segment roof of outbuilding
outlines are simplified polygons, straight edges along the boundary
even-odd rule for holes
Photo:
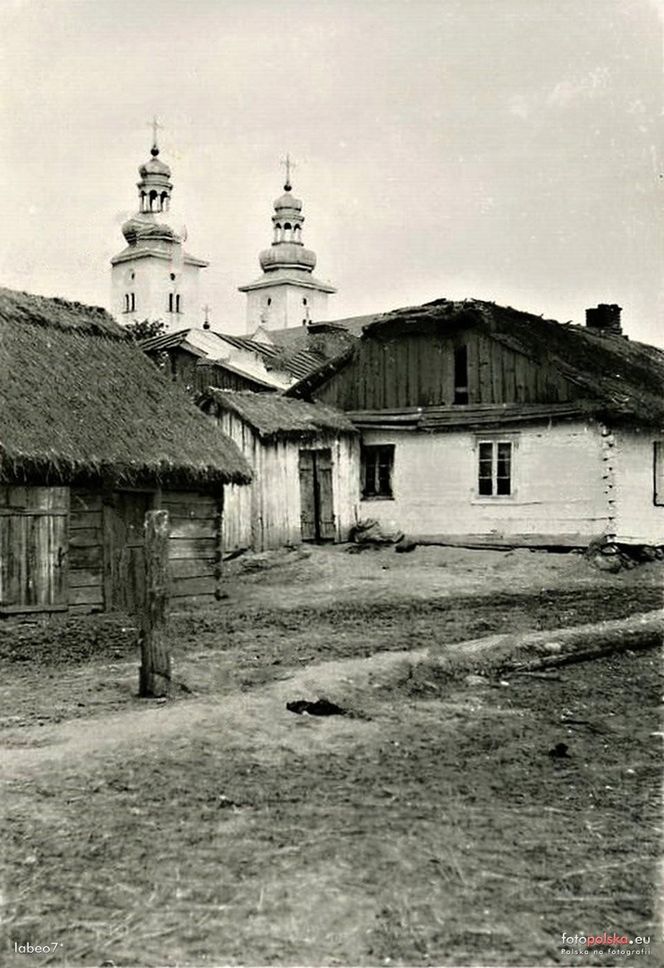
[[[206,486],[227,482],[244,483],[251,479],[251,470],[237,446],[201,413],[182,390],[164,377],[127,334],[104,309],[0,288],[0,407],[3,417],[0,429],[0,479],[8,480],[70,481],[80,479],[102,479],[125,484],[140,483]]]
[[[570,324],[563,324],[514,309],[479,300],[451,301],[442,299],[419,306],[409,307],[382,314],[364,327],[362,338],[332,360],[327,361],[289,390],[289,396],[307,395],[324,384],[353,358],[363,341],[392,339],[406,333],[429,333],[436,330],[455,329],[468,325],[481,327],[495,340],[538,363],[552,365],[567,379],[582,389],[583,395],[599,409],[615,415],[629,416],[645,422],[660,423],[664,420],[664,350],[630,340],[622,336]]]
[[[220,337],[238,348],[261,356],[268,369],[281,369],[290,374],[297,379],[301,379],[320,365],[322,357],[300,346],[290,348],[265,343],[246,337],[236,336],[235,334],[219,333]]]
[[[259,357],[267,370],[278,370],[288,374],[296,380],[300,380],[319,366],[323,357],[318,353],[310,351],[303,346],[286,347],[265,343],[246,337],[211,330],[203,331],[208,338],[224,341],[231,346]],[[142,349],[148,353],[178,348],[188,350],[197,355],[205,355],[198,348],[194,349],[188,337],[192,330],[187,329],[172,333],[167,333],[144,340],[141,344]]]
[[[352,434],[356,432],[352,423],[344,413],[333,408],[319,404],[314,404],[276,394],[256,393],[249,391],[237,391],[209,388],[205,395],[223,410],[234,413],[253,428],[262,439],[311,437],[322,433],[341,434]]]

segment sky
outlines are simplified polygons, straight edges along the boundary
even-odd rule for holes
[[[187,250],[211,262],[203,274],[202,301],[210,303],[215,329],[244,332],[245,297],[236,288],[259,276],[258,253],[271,242],[272,201],[281,193],[285,152],[294,158],[293,192],[304,201],[304,243],[318,254],[317,276],[339,287],[330,302],[330,319],[372,313],[442,297],[487,299],[561,320],[583,323],[585,308],[603,301],[622,305],[624,329],[632,338],[664,346],[664,177],[662,97],[662,9],[654,0],[153,0],[0,0],[0,171],[3,186],[0,285],[109,306],[111,257],[125,246],[119,227],[137,208],[137,167],[149,157],[152,116],[160,119],[161,156],[173,171],[173,226],[187,228]]]

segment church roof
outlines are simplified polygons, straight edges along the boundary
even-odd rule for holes
[[[207,487],[227,483],[245,483],[251,479],[251,470],[236,445],[203,415],[180,388],[165,378],[123,329],[101,308],[0,288],[0,407],[3,417],[0,433],[0,479],[57,483],[78,480],[102,480],[125,485],[139,484]]]

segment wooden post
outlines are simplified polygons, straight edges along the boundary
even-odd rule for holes
[[[142,609],[140,627],[141,665],[139,680],[139,696],[144,697],[163,697],[169,693],[171,681],[171,664],[168,643],[168,623],[167,618],[169,598],[168,546],[169,530],[169,516],[167,510],[153,510],[145,513],[145,540],[146,594]]]

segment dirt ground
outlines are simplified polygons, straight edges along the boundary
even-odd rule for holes
[[[658,563],[615,575],[595,572],[581,555],[422,548],[409,555],[330,548],[236,560],[227,572],[227,599],[210,611],[173,617],[176,677],[192,690],[161,704],[136,699],[137,657],[119,647],[91,659],[51,653],[38,667],[16,660],[1,663],[3,815],[4,965],[27,964],[13,944],[59,944],[39,962],[76,968],[112,959],[115,965],[507,965],[578,964],[579,956],[563,954],[561,935],[605,931],[652,937],[650,963],[657,964],[655,910],[661,827],[660,801],[663,680],[660,654],[650,651],[566,667],[544,678],[451,678],[426,660],[413,667],[407,652],[496,632],[560,627],[662,607],[662,566]],[[320,719],[290,713],[286,701],[325,695],[353,715]],[[549,755],[561,741],[569,746],[565,757]]]

